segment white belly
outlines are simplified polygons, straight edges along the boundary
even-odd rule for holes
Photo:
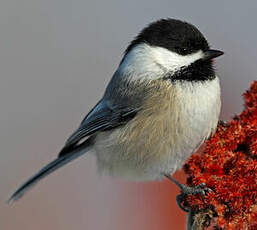
[[[177,169],[181,168],[185,161],[193,152],[197,150],[204,140],[210,136],[216,129],[221,107],[219,79],[215,78],[214,80],[203,82],[177,82],[174,86],[167,82],[161,82],[158,91],[149,96],[142,109],[136,116],[136,117],[123,126],[110,131],[99,133],[96,138],[95,143],[95,147],[97,158],[97,163],[100,171],[106,172],[114,176],[123,177],[134,180],[153,180],[162,178],[162,173],[172,173]]]

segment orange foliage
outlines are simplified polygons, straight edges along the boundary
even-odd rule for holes
[[[185,172],[188,176],[187,183],[192,186],[202,183],[206,183],[207,187],[213,190],[203,199],[197,195],[191,195],[186,197],[183,202],[184,206],[190,207],[194,210],[212,209],[216,216],[212,221],[217,229],[247,229],[252,230],[257,229],[257,80],[251,84],[250,89],[243,94],[245,102],[245,108],[241,114],[237,116],[226,125],[219,125],[216,134],[206,142],[206,148],[203,154],[200,156],[196,154],[192,156],[184,167]]]

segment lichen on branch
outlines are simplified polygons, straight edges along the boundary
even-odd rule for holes
[[[204,215],[206,220],[202,221],[203,229],[211,226],[215,229],[245,229],[252,230],[257,229],[257,81],[254,81],[251,85],[250,89],[243,94],[245,102],[244,109],[241,114],[236,116],[226,125],[219,125],[216,134],[206,142],[206,146],[205,150],[201,155],[193,154],[184,167],[184,169],[188,177],[187,180],[188,185],[195,186],[201,183],[205,183],[208,188],[213,190],[203,199],[197,195],[188,195],[183,201],[183,206],[191,208],[192,212],[196,213],[207,212],[211,213],[211,217]]]

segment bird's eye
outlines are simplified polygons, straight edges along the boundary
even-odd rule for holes
[[[187,48],[182,48],[182,52],[186,53],[187,52]]]
[[[184,47],[175,47],[175,49],[176,49],[178,53],[182,54],[182,55],[187,53],[188,51],[188,49]]]

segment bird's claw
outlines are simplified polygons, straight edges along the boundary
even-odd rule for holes
[[[198,194],[200,195],[202,199],[210,192],[212,192],[213,191],[209,188],[205,186],[207,185],[204,183],[202,183],[194,187],[191,187],[184,185],[181,186],[181,194],[179,194],[176,198],[177,203],[178,205],[183,211],[187,212],[191,211],[190,210],[183,207],[181,203],[182,203],[184,197],[188,195],[194,195]]]
[[[200,194],[201,198],[204,199],[204,198],[207,194],[208,193],[213,191],[209,188],[205,186],[207,185],[205,183],[201,183],[198,185],[193,187],[187,186],[182,184],[176,180],[170,175],[168,174],[164,174],[164,176],[165,176],[174,183],[180,188],[181,192],[176,198],[177,203],[178,205],[183,211],[188,212],[191,210],[183,207],[181,203],[182,203],[185,196],[189,195],[193,195]]]
[[[188,187],[190,188],[194,189],[193,190],[191,194],[193,195],[200,194],[203,199],[207,194],[208,193],[213,191],[209,188],[205,186],[207,185],[204,183],[202,183],[198,185],[195,187]]]

